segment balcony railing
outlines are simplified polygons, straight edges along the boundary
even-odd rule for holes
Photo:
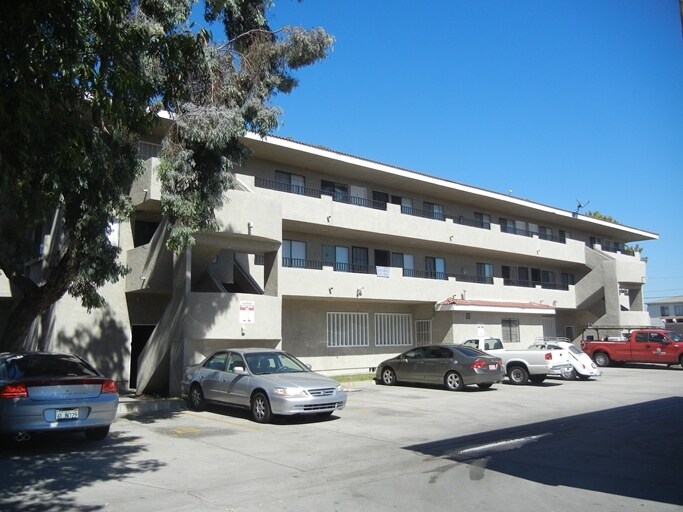
[[[255,184],[257,187],[280,191],[295,194],[302,195],[310,197],[319,198],[321,197],[321,190],[289,184],[270,180],[268,180],[257,177],[255,179]]]
[[[431,279],[444,280],[448,280],[448,274],[444,272],[440,272],[424,270],[407,269],[403,269],[403,276],[408,277],[413,277]]]
[[[330,196],[334,201],[378,210],[387,210],[387,202],[379,201],[338,192],[305,187],[255,177],[255,183],[257,187],[316,198],[320,198],[324,195]],[[529,237],[536,235],[540,239],[560,243],[566,243],[566,236],[560,237],[536,232],[511,226],[501,226],[501,232]],[[429,209],[420,209],[401,205],[400,210],[402,214],[441,221],[446,221],[446,213]],[[471,227],[490,230],[492,224],[487,221],[466,218],[461,215],[453,219],[454,223]],[[607,248],[603,250],[611,250]]]
[[[445,221],[445,216],[443,212],[436,211],[432,210],[419,209],[411,207],[405,206],[401,206],[401,213],[414,216],[436,220]]]
[[[484,229],[490,230],[490,222],[482,221],[484,220],[469,219],[462,216],[459,216],[454,222],[462,225]]]
[[[322,261],[304,259],[283,257],[282,260],[282,267],[299,268],[321,270],[322,268]],[[258,265],[258,257],[256,261]]]
[[[536,281],[526,280],[504,279],[504,286],[528,287],[532,288],[538,286],[540,286],[545,289],[565,290],[565,291],[569,290],[569,286],[567,284]]]
[[[486,284],[494,284],[493,277],[489,276],[484,276],[461,274],[447,274],[451,277],[455,278],[456,281],[473,283]]]

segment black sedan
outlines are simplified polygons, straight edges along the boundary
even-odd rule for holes
[[[392,385],[398,382],[406,382],[444,385],[448,390],[457,391],[461,390],[466,386],[475,384],[482,389],[488,389],[495,383],[502,381],[505,375],[502,360],[485,352],[475,348],[458,345],[450,345],[443,344],[416,347],[388,360],[382,362],[376,369],[375,382],[386,385]]]

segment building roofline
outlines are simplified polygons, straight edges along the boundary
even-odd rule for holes
[[[310,155],[333,160],[338,162],[367,168],[391,175],[414,179],[437,186],[484,197],[510,205],[515,205],[564,218],[569,222],[577,221],[627,233],[640,240],[656,240],[660,236],[656,233],[629,226],[610,222],[532,201],[474,186],[416,171],[371,160],[323,147],[297,141],[290,138],[286,138],[270,135],[263,138],[253,133],[247,133],[244,138],[252,141],[265,143],[274,146],[305,153]]]

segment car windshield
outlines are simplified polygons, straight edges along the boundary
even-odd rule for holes
[[[6,378],[12,380],[24,378],[76,377],[93,376],[99,376],[98,372],[76,357],[66,354],[21,354],[23,355],[12,356],[5,360],[2,378]]]
[[[311,371],[306,365],[294,357],[282,352],[259,352],[257,353],[245,354],[245,358],[248,366],[252,373],[256,375],[260,375],[274,373],[290,373],[307,372]]]
[[[574,354],[583,354],[584,352],[580,349],[574,345],[569,345],[568,348],[568,350]]]
[[[475,357],[488,356],[489,354],[479,349],[467,346],[458,346],[453,348],[453,350],[464,356]]]

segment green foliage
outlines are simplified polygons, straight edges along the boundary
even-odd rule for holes
[[[142,165],[137,156],[137,141],[154,127],[162,108],[171,114],[172,126],[163,147],[160,174],[163,194],[162,209],[172,223],[169,247],[177,251],[193,242],[193,232],[216,229],[214,211],[221,203],[224,192],[232,186],[231,169],[246,155],[239,139],[248,129],[264,136],[278,125],[279,110],[269,102],[274,93],[291,91],[297,83],[291,71],[325,57],[333,41],[322,29],[307,31],[289,26],[273,32],[267,24],[266,13],[270,0],[204,0],[206,20],[223,22],[228,42],[218,47],[205,29],[194,34],[189,18],[195,0],[64,0],[57,2],[26,0],[0,4],[0,172],[0,268],[23,297],[23,306],[38,314],[68,291],[90,309],[104,303],[96,289],[125,275],[126,270],[118,261],[119,249],[110,243],[106,234],[112,222],[129,216],[128,192]],[[44,261],[43,280],[36,283],[24,276],[24,263],[35,253],[34,241],[26,235],[57,211],[55,251]]]
[[[617,220],[612,217],[608,215],[602,214],[601,212],[597,211],[586,211],[586,216],[592,217],[597,219],[616,224],[620,224]]]

